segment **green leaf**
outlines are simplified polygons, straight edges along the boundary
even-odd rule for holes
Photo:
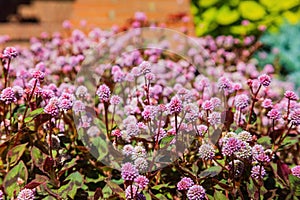
[[[153,186],[151,189],[157,190],[161,190],[159,189],[166,187],[170,188],[168,183],[166,184],[161,184]]]
[[[92,143],[96,148],[98,155],[98,156],[97,160],[100,161],[108,154],[108,145],[106,141],[100,137],[96,137],[98,138],[94,138],[94,141],[93,139]]]
[[[125,193],[121,187],[117,184],[111,181],[107,181],[107,185],[109,186],[113,193],[117,194],[120,198],[124,198],[125,200]]]
[[[44,112],[44,108],[39,108],[35,110],[34,110],[31,112],[29,114],[24,120],[25,124],[26,123],[33,120],[33,119]]]
[[[290,174],[289,177],[290,186],[292,191],[294,191],[295,196],[300,196],[300,178],[299,178],[295,176]]]
[[[154,196],[161,200],[169,200],[162,194],[157,194]]]
[[[33,164],[41,170],[44,171],[43,166],[45,159],[48,156],[45,154],[36,147],[34,147],[36,146],[32,147],[31,151],[30,155],[31,153],[31,159],[32,157]]]
[[[143,191],[143,193],[146,198],[146,200],[152,200],[151,195],[145,191]]]
[[[257,143],[262,145],[266,147],[267,146],[271,145],[271,138],[268,136],[264,136],[260,138],[257,140]]]
[[[199,5],[202,7],[211,7],[216,4],[219,0],[199,0]]]
[[[215,190],[214,195],[214,199],[217,200],[226,200],[227,198],[221,191]]]
[[[258,3],[254,1],[242,1],[239,6],[239,9],[241,14],[243,18],[251,20],[258,20],[262,19],[265,15],[266,13],[264,7],[262,6]]]
[[[218,24],[223,25],[229,25],[235,22],[239,19],[239,12],[235,10],[230,10],[230,7],[225,5],[221,7],[217,14],[216,20]]]
[[[78,189],[83,187],[83,177],[79,172],[75,172],[71,174],[65,179],[70,181],[65,185],[59,188],[58,193],[64,198],[71,197],[71,199],[75,199],[74,198],[76,194],[77,190]]]
[[[218,166],[213,166],[203,171],[199,174],[199,177],[203,178],[206,177],[213,177],[217,175],[222,171],[222,167]]]
[[[26,183],[28,178],[28,174],[27,169],[23,161],[20,161],[19,164],[12,168],[6,175],[3,182],[4,189],[5,191],[8,195],[8,197],[12,198],[14,195],[14,191],[17,195],[20,191],[20,188],[18,184],[17,183],[18,178],[20,178]]]
[[[173,135],[169,136],[167,136],[163,138],[162,139],[160,142],[160,148],[163,148],[169,145],[172,140],[173,140],[175,136]]]
[[[9,150],[7,154],[7,158],[9,161],[10,166],[14,166],[19,160],[23,154],[26,149],[26,145],[29,143],[25,143],[25,144],[18,145]]]

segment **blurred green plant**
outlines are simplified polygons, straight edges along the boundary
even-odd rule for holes
[[[191,12],[194,16],[194,20],[196,27],[196,35],[200,36],[203,35],[210,35],[214,36],[221,35],[242,35],[251,34],[258,35],[260,32],[258,27],[266,26],[271,32],[277,31],[279,26],[286,20],[291,23],[294,24],[298,22],[300,18],[300,0],[257,0],[253,1],[247,0],[192,0]]]
[[[285,77],[290,81],[294,82],[296,87],[299,88],[300,86],[300,40],[296,38],[298,38],[300,34],[300,23],[295,25],[288,23],[284,23],[280,28],[279,33],[272,33],[268,32],[261,37],[261,40],[264,46],[259,52],[257,52],[255,56],[259,62],[259,66],[263,66],[267,64],[272,64],[277,67],[281,75]]]

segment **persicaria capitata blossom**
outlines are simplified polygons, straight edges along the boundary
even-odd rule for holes
[[[103,85],[100,85],[96,93],[101,101],[106,102],[108,102],[110,97],[111,92],[109,88],[106,84],[101,84]]]
[[[185,177],[181,179],[177,184],[178,191],[179,190],[187,190],[192,186],[194,185],[194,181],[190,178],[189,177]]]

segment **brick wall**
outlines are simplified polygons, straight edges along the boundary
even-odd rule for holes
[[[116,24],[120,25],[125,24],[126,20],[133,16],[135,11],[141,11],[146,12],[150,21],[154,21],[160,23],[167,23],[168,27],[179,29],[183,24],[179,22],[174,22],[170,23],[169,15],[174,15],[183,12],[189,13],[190,8],[189,4],[189,0],[32,0],[31,5],[23,5],[19,6],[18,11],[23,17],[34,17],[38,18],[40,22],[36,24],[29,23],[22,24],[13,20],[9,23],[0,23],[0,35],[6,34],[16,41],[27,40],[32,36],[39,36],[41,32],[45,31],[51,33],[61,30],[61,24],[65,19],[69,19],[77,27],[82,19],[87,21],[89,26],[97,26],[103,28],[109,28],[113,25]],[[193,32],[193,26],[191,21],[188,26],[190,32]]]

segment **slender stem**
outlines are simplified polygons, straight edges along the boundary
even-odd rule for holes
[[[53,159],[52,148],[52,130],[51,117],[49,120],[49,128],[50,128],[49,132],[50,130],[49,135],[49,151],[51,159]]]
[[[158,142],[159,144],[159,139],[160,131],[162,120],[162,112],[160,112],[159,123],[157,134],[155,144],[155,148],[157,151],[159,147]]]
[[[256,100],[258,93],[262,86],[261,83],[259,87],[253,96],[252,98],[252,102],[250,110],[249,119],[248,118],[247,129],[250,127],[248,125],[251,124],[251,120],[254,109],[255,103],[257,100]]]
[[[111,128],[110,132],[112,132],[114,121],[115,110],[116,106],[114,105],[113,104],[113,109],[111,123]]]
[[[104,102],[105,116],[105,120],[106,130],[107,136],[109,139],[109,133],[108,118],[108,104]]]
[[[30,102],[34,93],[35,89],[37,85],[38,80],[35,80],[34,86],[32,90],[28,100],[28,104],[26,106],[23,117],[21,125],[21,129],[24,124],[24,121],[26,117],[26,114],[30,105]]]
[[[175,115],[175,131],[177,136],[178,130],[178,126],[177,128],[178,121],[177,116],[178,116],[176,112]]]
[[[9,71],[11,59],[8,59],[7,68],[5,71],[6,71],[5,74],[5,89],[7,87],[8,83]]]

